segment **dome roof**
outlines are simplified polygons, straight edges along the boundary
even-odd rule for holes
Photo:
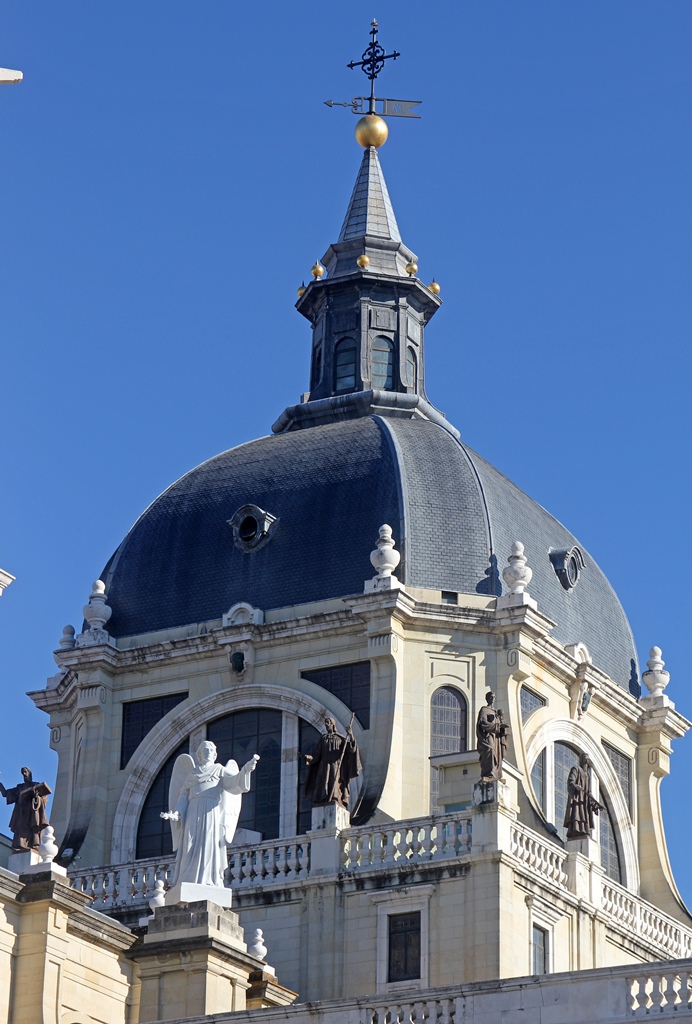
[[[639,671],[630,627],[612,587],[582,546],[583,564],[576,587],[564,589],[549,554],[572,549],[578,542],[560,523],[442,425],[432,421],[372,413],[262,438],[215,456],[174,483],[140,517],[108,563],[103,576],[113,612],[108,631],[118,637],[218,619],[240,600],[265,610],[362,593],[365,580],[374,575],[369,557],[381,524],[390,523],[402,559],[397,574],[405,585],[460,593],[501,594],[501,572],[514,540],[522,540],[533,575],[530,590],[541,611],[557,622],[553,634],[562,644],[585,642],[596,664],[622,687],[634,690]],[[229,520],[248,503],[276,517],[265,542],[247,550],[237,543]]]

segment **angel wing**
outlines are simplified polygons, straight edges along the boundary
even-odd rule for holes
[[[179,755],[174,764],[169,789],[169,810],[176,810],[179,802],[184,783],[189,773],[195,766],[195,762],[190,754],[184,753]],[[182,832],[183,821],[170,820],[172,834],[173,850],[177,851]]]
[[[241,808],[242,798],[241,794],[228,791],[227,789],[223,788],[222,793],[222,815],[224,838],[227,845],[231,844],[234,837]],[[230,759],[225,766],[226,771],[236,777],[239,773],[239,769],[237,763],[234,759]]]

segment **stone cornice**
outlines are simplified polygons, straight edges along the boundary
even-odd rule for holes
[[[130,929],[115,920],[88,907],[84,907],[70,915],[67,926],[68,933],[78,936],[99,945],[105,945],[118,952],[129,950],[135,942],[135,938]]]

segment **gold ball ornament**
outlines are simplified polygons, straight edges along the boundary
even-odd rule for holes
[[[376,148],[380,147],[387,141],[388,135],[388,127],[386,123],[382,118],[375,114],[367,114],[358,121],[355,127],[355,135],[359,144],[365,148],[372,146]]]
[[[314,279],[317,280],[322,278],[325,272],[325,269],[320,263],[318,259],[311,269],[311,273]]]
[[[297,294],[299,298],[305,293],[306,289],[305,283],[303,282],[302,281],[301,286],[299,286],[297,290]]]
[[[433,294],[438,295],[440,294],[441,288],[439,284],[433,279],[429,285],[429,289]]]
[[[362,268],[368,267],[370,263],[370,258],[364,253],[359,256],[357,260],[357,265]]]
[[[409,276],[415,275],[418,270],[418,266],[416,262],[412,260],[406,264],[405,270]]]

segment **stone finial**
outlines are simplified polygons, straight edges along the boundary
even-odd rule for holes
[[[504,581],[509,588],[511,594],[523,594],[532,579],[533,572],[527,564],[527,560],[524,554],[524,544],[515,540],[512,544],[512,551],[508,559],[508,565],[503,569],[502,574]]]
[[[112,614],[112,609],[106,604],[107,596],[105,592],[105,584],[100,580],[94,581],[92,592],[89,599],[89,603],[84,607],[83,611],[84,617],[88,624],[90,630],[94,630],[103,629],[110,618]]]
[[[655,646],[650,649],[650,656],[647,664],[649,669],[643,673],[642,680],[649,691],[651,696],[656,697],[662,696],[664,690],[668,684],[670,679],[670,673],[664,669],[665,663],[661,657],[662,653],[661,648]]]
[[[63,629],[59,644],[59,650],[55,651],[53,656],[56,663],[60,669],[63,669],[63,655],[67,652],[75,648],[76,644],[75,633],[75,628],[70,625],[66,625]]]
[[[393,548],[395,543],[392,537],[392,530],[389,525],[385,524],[379,528],[379,537],[376,543],[376,549],[371,552],[370,559],[373,566],[377,571],[377,579],[389,578],[400,563],[401,554]]]
[[[40,845],[38,851],[40,858],[43,863],[49,863],[53,861],[58,852],[58,846],[55,841],[54,828],[49,825],[44,828]]]
[[[254,933],[252,942],[248,949],[249,955],[261,960],[266,960],[266,956],[268,951],[266,945],[264,944],[263,931],[260,929],[256,929]]]
[[[155,913],[156,909],[165,905],[165,900],[164,883],[162,879],[157,879],[154,884],[154,887],[152,897],[149,899],[148,904],[152,912]]]
[[[60,650],[72,650],[75,646],[75,628],[71,625],[68,624],[63,628],[61,637],[59,643]]]

